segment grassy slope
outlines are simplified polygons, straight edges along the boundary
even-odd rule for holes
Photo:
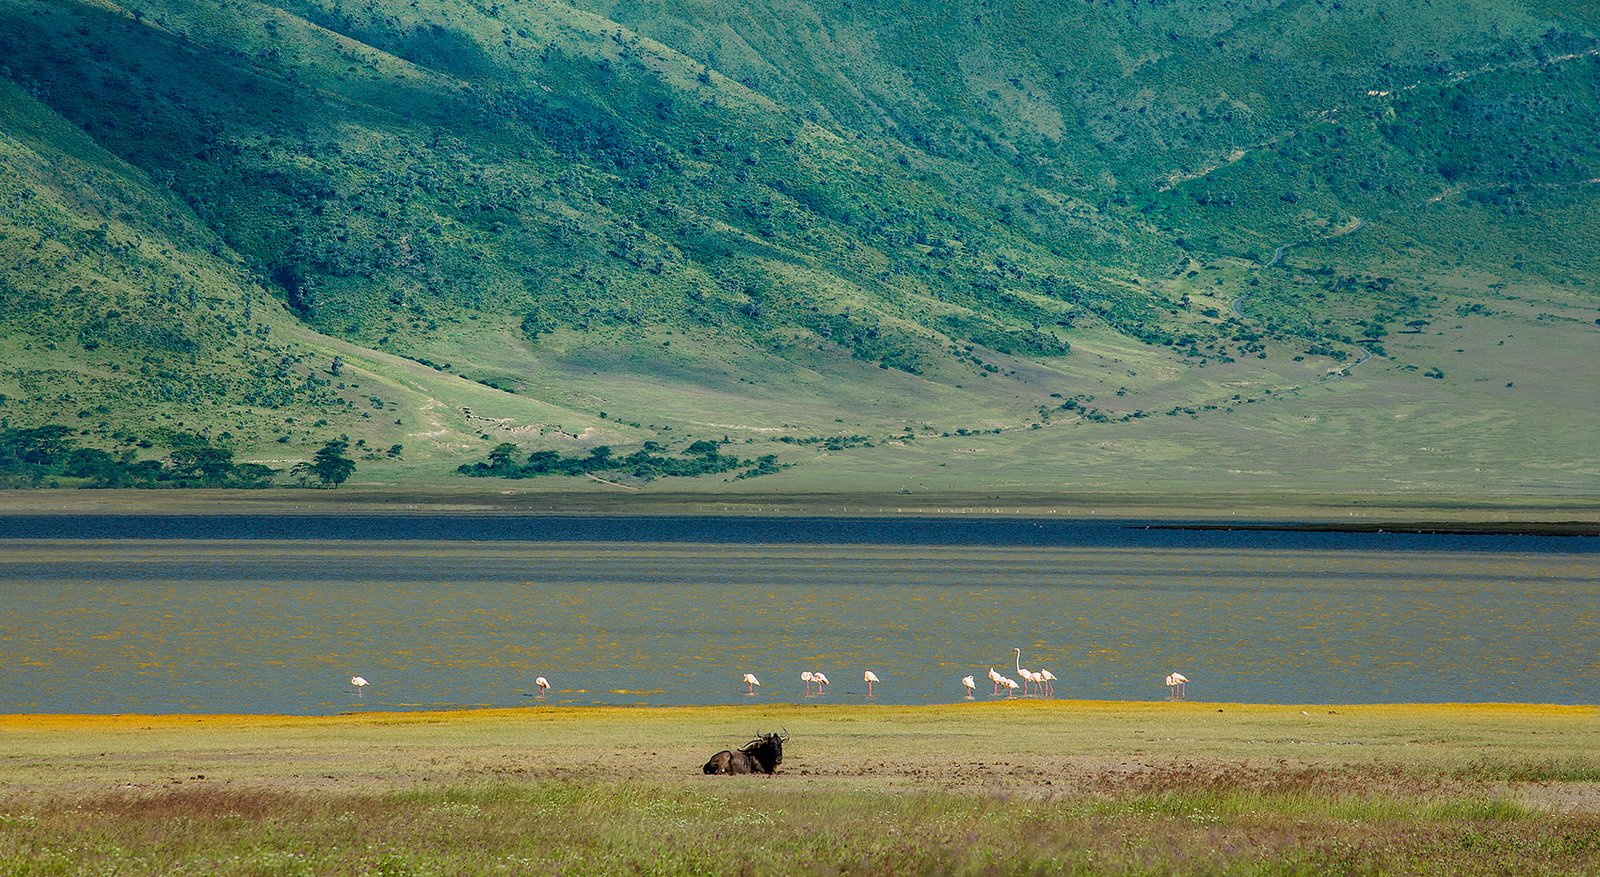
[[[36,5],[13,0],[2,7],[11,49],[6,112],[8,303],[0,391],[18,422],[76,419],[104,440],[173,427],[228,431],[251,459],[289,461],[330,432],[408,449],[401,462],[371,461],[357,477],[383,483],[445,483],[451,466],[507,439],[538,448],[727,436],[806,465],[755,483],[693,485],[714,490],[1132,489],[1160,480],[1188,490],[1585,493],[1595,482],[1588,356],[1593,333],[1594,67],[1592,21],[1536,5],[1468,1],[1426,12],[1377,1],[1334,10],[1295,1],[1213,11],[943,7],[867,18],[848,4],[598,4],[480,9],[459,4],[176,3]],[[770,438],[867,434],[877,446],[824,456]],[[1388,355],[1335,382],[1317,381],[1374,333]],[[1145,412],[1131,423],[1084,422],[1057,406],[1074,395],[1111,418]],[[446,366],[436,371],[334,342],[329,335]],[[318,385],[333,354],[353,364],[341,387]],[[1070,357],[1028,355],[1055,336],[1073,344]],[[972,51],[950,53],[941,36],[960,23]],[[555,331],[530,341],[519,327],[525,314]],[[1398,335],[1410,320],[1430,321],[1424,334]]]
[[[320,334],[297,320],[233,259],[215,254],[215,241],[172,196],[154,194],[149,178],[66,126],[9,82],[0,82],[6,136],[2,144],[14,174],[3,182],[10,205],[0,240],[12,264],[0,318],[10,331],[0,341],[6,354],[0,392],[10,398],[2,412],[19,424],[48,419],[81,427],[87,444],[132,444],[131,437],[160,438],[165,431],[197,430],[237,440],[253,459],[280,465],[301,458],[337,428],[379,450],[400,442],[412,450],[393,467],[453,460],[481,444],[484,424],[472,422],[459,409],[489,404],[520,422],[627,442],[634,434],[627,428],[608,428],[594,416],[506,394],[414,362]],[[339,377],[327,370],[336,355],[347,364]]]
[[[502,868],[667,873],[743,870],[755,873],[1028,873],[1040,868],[1066,872],[1259,873],[1395,870],[1417,873],[1567,873],[1600,866],[1595,709],[1501,705],[1313,707],[1019,701],[926,708],[801,707],[641,710],[525,710],[451,714],[366,714],[324,719],[253,717],[0,717],[13,757],[0,766],[0,828],[9,867],[24,873],[69,867],[118,867],[122,872],[295,873],[490,873]],[[785,762],[775,778],[728,779],[699,776],[698,766],[714,749],[740,743],[759,726],[789,731]]]

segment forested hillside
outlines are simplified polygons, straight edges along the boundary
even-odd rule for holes
[[[1122,0],[921,3],[459,0],[0,0],[0,414],[12,428],[67,424],[82,444],[119,452],[198,434],[250,461],[285,468],[343,434],[381,479],[441,478],[500,447],[583,456],[595,447],[680,451],[701,440],[753,445],[728,458],[776,456],[771,482],[880,474],[886,484],[909,483],[954,460],[965,473],[1032,471],[1040,462],[1092,467],[1111,485],[1140,470],[1108,446],[1176,478],[1209,484],[1254,432],[1285,462],[1313,447],[1356,447],[1467,489],[1481,478],[1412,456],[1456,441],[1506,469],[1504,490],[1593,488],[1594,441],[1575,412],[1598,394],[1568,379],[1593,374],[1600,258],[1600,4],[1522,0],[1240,0],[1199,4]],[[1545,440],[1506,460],[1530,420]],[[1294,481],[1296,466],[1277,463],[1259,481]]]

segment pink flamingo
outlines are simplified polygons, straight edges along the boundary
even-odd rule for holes
[[[539,690],[539,697],[543,698],[550,687],[549,681],[543,676],[536,677],[535,683]]]
[[[800,675],[805,687],[805,695],[810,697],[811,693],[811,684],[815,679],[815,675],[809,671],[803,671]]]
[[[745,673],[741,679],[749,686],[748,695],[754,695],[754,687],[761,684],[757,678],[752,673]]]
[[[994,694],[998,696],[1001,682],[1004,677],[991,667],[988,671],[988,677],[994,684]]]
[[[818,695],[822,694],[822,687],[831,683],[823,672],[816,672],[811,675],[813,675],[813,679],[817,684],[817,693]]]
[[[964,676],[961,681],[965,689],[965,696],[968,700],[973,698],[976,684],[973,675]]]
[[[1052,697],[1054,693],[1053,688],[1053,683],[1057,677],[1049,671],[1043,669],[1037,674],[1041,679],[1044,686],[1046,695]]]
[[[873,696],[873,684],[880,681],[876,674],[869,670],[866,670],[863,677],[868,687],[867,696]]]

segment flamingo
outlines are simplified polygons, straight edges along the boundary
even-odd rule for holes
[[[1020,667],[1020,648],[1014,646],[1014,651],[1016,658],[1016,667],[1018,675],[1022,677],[1025,683],[1032,682],[1032,676],[1031,671]],[[1024,687],[1025,695],[1029,689]]]
[[[540,676],[536,678],[535,683],[539,690],[539,696],[543,698],[550,687],[550,684],[546,677]]]
[[[825,674],[821,672],[815,672],[813,675],[813,679],[818,685],[817,693],[822,695],[822,686],[830,684],[830,683]]]
[[[1053,697],[1053,682],[1057,678],[1054,674],[1047,670],[1041,669],[1038,674],[1044,685],[1047,696]]]
[[[812,692],[810,687],[812,682],[815,681],[815,675],[809,671],[804,671],[799,675],[805,686],[805,695],[810,696]]]
[[[752,673],[745,673],[741,680],[749,686],[748,694],[753,695],[754,693],[754,687],[761,684],[757,678]]]
[[[998,696],[1001,681],[1004,677],[991,667],[988,671],[988,677],[994,684],[994,694]]]
[[[873,696],[872,685],[880,681],[878,676],[870,670],[864,672],[863,678],[868,688],[867,696]]]
[[[973,698],[976,684],[973,675],[964,676],[961,681],[965,689],[965,696],[968,700]]]
[[[363,677],[357,675],[351,677],[350,683],[357,689],[358,696],[364,693],[363,689],[370,683]]]
[[[1009,698],[1014,696],[1014,692],[1019,686],[1016,681],[1002,676],[1001,682],[1007,689],[1007,697]]]
[[[1176,698],[1180,700],[1185,699],[1186,688],[1186,684],[1189,680],[1182,674],[1178,672],[1173,672],[1172,678],[1176,691]]]

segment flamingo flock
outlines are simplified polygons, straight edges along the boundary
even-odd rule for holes
[[[1035,672],[1021,666],[1021,648],[1013,647],[1016,674],[1024,680],[1021,684],[990,667],[986,676],[993,683],[993,695],[999,697],[1003,687],[1007,698],[1015,698],[1017,689],[1021,688],[1024,696],[1054,697],[1054,682],[1059,678],[1045,668]],[[824,687],[830,683],[826,675],[819,671],[804,671],[800,673],[806,696],[821,695]],[[1168,700],[1184,700],[1189,679],[1181,673],[1175,671],[1166,676],[1164,681],[1169,691]],[[863,675],[868,697],[874,697],[874,685],[882,681],[872,670],[865,670]],[[761,681],[753,674],[745,672],[740,681],[747,686],[747,696],[753,696]],[[961,678],[965,699],[973,700],[977,684],[973,675]],[[370,684],[364,677],[357,675],[349,678],[358,696],[364,694],[364,688]],[[535,683],[539,690],[538,697],[544,698],[552,685],[545,676],[537,676]]]

